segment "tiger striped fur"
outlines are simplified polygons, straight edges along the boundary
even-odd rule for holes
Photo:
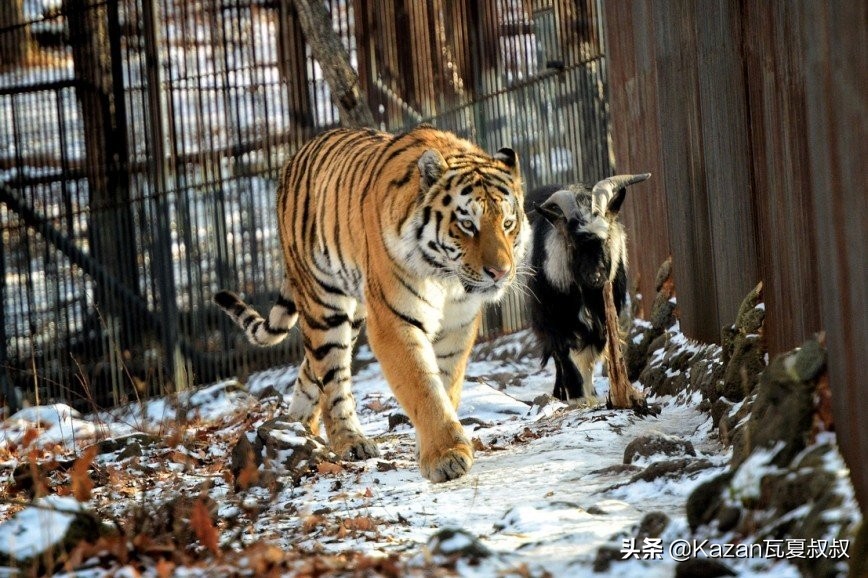
[[[505,147],[491,157],[469,142],[426,125],[397,136],[373,130],[339,129],[324,133],[303,145],[282,171],[276,199],[286,274],[279,298],[265,319],[233,293],[219,292],[214,299],[245,331],[250,342],[266,346],[281,341],[298,319],[306,349],[289,410],[290,418],[308,423],[315,432],[322,416],[331,447],[345,459],[364,459],[378,455],[377,446],[362,433],[350,384],[351,351],[363,321],[367,320],[368,341],[395,396],[415,427],[421,474],[435,482],[462,477],[473,464],[473,448],[456,416],[466,364],[477,331],[482,304],[498,299],[515,276],[529,237],[517,154]]]

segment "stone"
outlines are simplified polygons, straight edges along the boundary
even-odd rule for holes
[[[734,466],[739,465],[753,449],[758,447],[769,448],[780,442],[784,444],[773,460],[774,465],[781,467],[788,465],[793,458],[806,447],[812,427],[816,382],[814,378],[801,382],[792,370],[799,364],[798,359],[801,354],[810,359],[803,365],[810,368],[815,378],[819,370],[815,366],[825,367],[825,353],[808,344],[799,350],[777,356],[761,375],[756,398],[751,407],[751,413],[748,425],[748,434],[742,437],[739,444],[734,444],[732,462]]]
[[[81,503],[71,496],[50,495],[35,500],[33,504],[18,512],[0,525],[0,564],[17,568],[23,575],[42,576],[54,574],[56,564],[64,559],[66,554],[82,542],[96,542],[100,536],[109,534],[109,529],[95,515],[84,509]]]
[[[680,475],[687,475],[713,466],[710,461],[703,459],[679,458],[675,459],[654,462],[638,473],[631,478],[631,483],[638,481],[643,481],[650,482],[665,476]]]
[[[263,389],[256,394],[256,398],[261,401],[268,399],[276,398],[278,402],[283,401],[283,394],[276,389],[273,385],[269,385]]]
[[[432,555],[445,557],[453,562],[463,559],[473,564],[492,555],[491,550],[482,543],[476,536],[465,530],[456,528],[444,528],[432,534],[427,543],[428,550]]]
[[[603,545],[598,550],[593,563],[593,571],[596,573],[606,572],[610,569],[612,562],[618,562],[623,560],[624,553],[617,547],[610,545]]]
[[[658,432],[654,432],[638,437],[629,442],[625,449],[623,461],[626,464],[631,464],[638,458],[648,458],[655,455],[676,456],[696,456],[693,444],[688,440]]]
[[[758,376],[765,366],[766,345],[762,335],[765,311],[762,301],[762,283],[759,283],[742,301],[734,326],[722,330],[724,373],[718,389],[719,393],[732,401],[740,401],[750,394],[758,383]]]
[[[729,484],[734,474],[731,470],[698,485],[689,496],[685,507],[689,526],[694,533],[698,527],[709,522],[717,516],[722,503],[722,493]]]
[[[736,572],[721,562],[714,559],[706,558],[692,558],[679,562],[676,567],[675,578],[714,578],[724,576],[737,576]]]
[[[120,455],[125,454],[125,458],[134,455],[141,455],[144,447],[151,447],[159,444],[161,440],[158,436],[142,433],[133,433],[128,435],[105,439],[97,443],[97,452],[101,455],[111,453],[120,452],[117,459],[125,459]],[[135,449],[127,449],[132,445]]]
[[[636,538],[637,542],[642,542],[647,538],[651,538],[655,539],[660,537],[668,526],[670,522],[669,516],[663,512],[657,511],[653,511],[646,514],[641,520],[637,531]]]

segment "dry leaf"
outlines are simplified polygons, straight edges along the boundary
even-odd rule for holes
[[[97,453],[97,445],[92,445],[84,450],[80,457],[74,463],[70,470],[70,475],[72,491],[75,498],[80,502],[85,502],[89,500],[94,486],[88,471]]]
[[[313,530],[324,523],[324,518],[318,515],[310,515],[304,519],[302,526],[304,532],[307,533]]]
[[[337,474],[345,471],[341,465],[330,462],[322,462],[317,465],[317,472],[320,474]]]
[[[365,404],[365,407],[375,412],[381,412],[389,407],[384,404],[379,399],[375,399]]]
[[[39,436],[39,431],[34,428],[29,428],[25,433],[21,441],[21,446],[26,447],[32,444]]]
[[[171,578],[175,567],[175,565],[172,561],[162,558],[156,563],[156,571],[159,578]]]
[[[356,517],[343,520],[342,525],[349,530],[362,531],[376,531],[376,523],[372,518],[364,516],[358,516]]]
[[[218,533],[213,523],[210,512],[202,499],[198,498],[194,503],[190,519],[190,524],[200,543],[216,555],[219,555],[218,538]]]

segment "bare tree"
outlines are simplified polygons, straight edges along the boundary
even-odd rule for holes
[[[349,55],[332,27],[332,19],[322,0],[294,0],[299,23],[315,59],[319,62],[331,91],[333,102],[339,109],[343,126],[351,127],[373,127],[375,124],[373,116],[361,89],[358,76],[350,63]]]
[[[1,0],[0,5],[0,68],[16,66],[26,63],[31,49],[31,40],[28,26],[24,25],[25,21],[23,9],[23,0]]]

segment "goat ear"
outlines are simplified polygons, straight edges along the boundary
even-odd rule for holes
[[[562,221],[566,222],[579,218],[580,210],[575,195],[572,191],[566,190],[559,190],[554,193],[545,201],[536,208],[550,223],[555,224]]]
[[[418,164],[423,192],[425,192],[440,178],[447,168],[446,162],[440,152],[434,149],[428,149],[423,153],[419,159]]]
[[[548,221],[554,225],[560,220],[564,220],[565,218],[563,213],[558,205],[546,203],[534,204],[534,209]]]

